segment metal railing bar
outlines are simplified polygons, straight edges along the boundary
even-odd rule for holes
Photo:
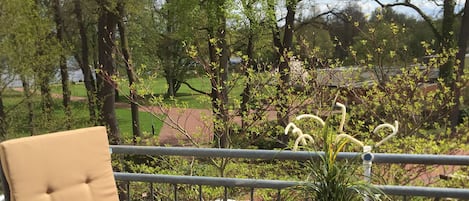
[[[250,201],[254,201],[254,188],[250,188]]]
[[[185,184],[198,185],[215,186],[238,187],[264,188],[279,189],[295,186],[301,183],[301,182],[290,181],[272,180],[242,179],[217,177],[187,176],[166,175],[158,174],[127,173],[115,172],[114,175],[116,180],[125,181],[136,181],[147,182],[176,184]]]
[[[414,164],[437,165],[465,165],[465,166],[469,165],[469,156],[465,155],[443,155],[421,154],[401,154],[379,153],[373,153],[374,157],[373,162],[376,163],[391,163]]]
[[[457,188],[452,188],[430,187],[407,186],[401,186],[379,185],[375,185],[379,188],[385,193],[389,195],[401,195],[405,198],[408,196],[416,196],[433,197],[448,198],[469,199],[469,189]]]
[[[272,159],[289,160],[303,160],[316,159],[323,155],[323,152],[314,152],[300,151],[296,152],[287,150],[259,150],[237,149],[200,148],[182,147],[168,147],[146,146],[111,145],[112,153],[115,154],[128,154],[151,155],[191,156],[200,157],[221,157],[236,158],[257,159],[274,160]],[[399,154],[377,153],[373,153],[374,156],[373,163],[395,163],[416,164],[439,165],[469,165],[469,156],[461,155],[442,155],[420,154]],[[352,159],[360,157],[361,153],[355,152],[340,152],[337,158],[340,159]]]
[[[211,177],[189,176],[177,176],[169,175],[151,174],[129,173],[121,173],[117,172],[114,173],[116,180],[125,181],[135,181],[173,184],[175,188],[174,190],[177,191],[176,184],[206,185],[211,186],[240,187],[260,188],[281,189],[300,185],[305,183],[304,182],[273,180],[240,179],[231,178]],[[385,193],[389,195],[417,196],[434,197],[441,197],[465,199],[469,199],[469,189],[455,188],[424,187],[409,186],[408,186],[375,185]],[[177,195],[175,191],[175,199]]]
[[[318,152],[308,152],[300,151],[296,152],[285,150],[267,150],[233,149],[204,148],[180,147],[168,147],[146,146],[113,145],[111,145],[112,153],[115,154],[126,154],[149,155],[158,155],[181,156],[210,157],[242,158],[251,159],[262,159],[271,160],[275,159],[288,160],[308,160],[313,158],[317,158],[324,153]],[[346,153],[341,157],[352,158],[359,157],[360,155],[356,153]]]

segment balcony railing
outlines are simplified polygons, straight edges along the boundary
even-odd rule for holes
[[[165,183],[173,186],[172,200],[186,200],[178,197],[178,185],[188,184],[198,186],[198,199],[203,201],[203,190],[202,186],[213,186],[224,187],[224,200],[228,200],[228,188],[241,187],[250,189],[250,200],[254,200],[255,196],[255,189],[265,188],[274,189],[278,192],[276,199],[281,200],[280,194],[283,189],[294,186],[301,185],[303,182],[295,181],[267,180],[213,177],[197,176],[166,175],[160,174],[148,174],[115,172],[115,176],[116,180],[126,182],[146,182],[149,184],[150,200],[155,200],[153,195],[154,191],[153,183]],[[254,159],[275,160],[273,159],[286,160],[295,160],[300,161],[318,158],[325,153],[319,152],[292,151],[232,149],[200,148],[170,147],[135,146],[114,145],[110,147],[113,154],[151,155],[156,156],[192,156],[202,158],[207,157]],[[418,154],[396,154],[374,153],[373,163],[406,164],[446,165],[469,166],[469,156],[459,155],[440,155]],[[407,197],[418,196],[441,198],[446,198],[469,199],[469,189],[459,188],[448,188],[415,186],[376,185],[384,192],[389,195],[394,195],[403,196],[405,201]],[[351,159],[359,157],[361,153],[344,152],[338,155],[338,159]],[[127,200],[130,200],[131,190],[127,184]]]

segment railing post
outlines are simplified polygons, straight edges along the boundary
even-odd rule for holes
[[[155,201],[154,196],[153,182],[150,182],[150,191],[151,201]]]
[[[203,201],[203,194],[202,189],[202,185],[199,185],[199,201]]]
[[[254,201],[254,188],[251,188],[250,191],[250,201]]]
[[[372,147],[370,146],[364,146],[363,148],[363,152],[362,156],[364,172],[364,179],[366,183],[371,184],[371,174],[372,162],[374,157],[372,153],[371,154]],[[364,199],[364,201],[370,201],[370,199],[367,195]]]
[[[130,188],[130,183],[129,180],[126,184],[127,196],[127,201],[131,201]]]
[[[277,196],[277,201],[281,201],[281,189],[278,189]]]
[[[228,187],[224,186],[224,199],[222,200],[227,201],[228,199],[228,193],[227,188]]]

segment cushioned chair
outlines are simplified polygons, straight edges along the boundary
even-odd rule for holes
[[[0,143],[0,156],[5,185],[5,192],[7,200],[16,201],[119,201],[118,197],[116,185],[113,174],[107,136],[105,127],[92,127],[81,129],[61,132],[9,140]]]

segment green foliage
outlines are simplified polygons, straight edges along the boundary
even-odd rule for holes
[[[368,67],[365,72],[372,82],[367,85],[353,86],[344,89],[343,94],[347,96],[348,104],[351,109],[350,118],[350,124],[346,131],[353,134],[359,139],[369,142],[375,142],[383,138],[382,134],[373,135],[371,125],[398,120],[400,123],[398,135],[389,142],[379,147],[378,152],[401,153],[442,154],[467,149],[461,142],[467,141],[467,122],[461,122],[461,128],[455,133],[451,133],[450,128],[449,116],[453,103],[454,95],[449,85],[445,84],[436,74],[438,69],[454,56],[455,51],[447,51],[437,54],[432,41],[420,43],[422,52],[416,54],[409,52],[409,39],[403,35],[410,29],[394,22],[385,21],[386,15],[377,14],[375,21],[380,25],[375,25],[364,32],[352,51],[357,64]],[[433,171],[439,171],[435,167],[420,165],[413,166],[397,165],[378,165],[374,168],[376,177],[375,183],[396,184],[413,184],[441,186],[443,182],[439,180],[426,181],[424,176]],[[428,61],[423,61],[413,56],[421,54],[428,56]],[[468,77],[464,77],[461,83],[466,83]]]
[[[8,113],[7,119],[8,129],[6,139],[27,136],[30,132],[28,126],[28,113],[24,98],[20,92],[7,91],[3,96],[5,107]],[[34,124],[36,128],[36,134],[48,133],[67,129],[65,122],[67,119],[64,115],[62,106],[61,106],[59,101],[54,101],[52,115],[50,120],[45,118],[40,105],[40,97],[33,95],[32,100],[34,107]],[[88,122],[86,105],[80,102],[74,102],[71,106],[75,116],[71,119],[73,128],[79,128],[91,126],[89,122]]]
[[[54,26],[52,19],[42,13],[41,7],[31,0],[25,1],[10,1],[2,3],[0,19],[0,26],[9,28],[0,30],[0,53],[2,60],[2,69],[4,66],[15,69],[10,73],[21,74],[27,74],[31,75],[33,71],[38,72],[51,72],[51,66],[57,62],[59,58],[59,52],[62,50],[55,38],[50,37],[50,33]]]
[[[296,31],[297,48],[296,46],[297,55],[306,60],[309,58],[319,59],[330,58],[333,52],[333,42],[331,39],[328,30],[320,29],[312,25],[304,25]],[[309,65],[314,65],[313,63]]]
[[[322,201],[335,201],[362,200],[366,197],[370,198],[370,200],[381,200],[379,194],[380,194],[379,190],[361,180],[357,175],[360,175],[358,165],[352,163],[352,161],[343,161],[329,164],[329,159],[326,152],[326,157],[321,158],[319,166],[316,162],[311,162],[307,166],[310,173],[310,178],[309,183],[305,184],[304,189],[309,195],[308,198],[313,200]]]
[[[351,49],[351,57],[357,66],[364,66],[374,73],[375,77],[380,83],[385,82],[389,79],[388,77],[392,75],[393,68],[406,67],[409,63],[411,61],[408,49],[407,29],[401,25],[392,22],[380,21],[375,24],[368,26],[368,30],[361,35],[361,37],[356,39],[356,43]]]

